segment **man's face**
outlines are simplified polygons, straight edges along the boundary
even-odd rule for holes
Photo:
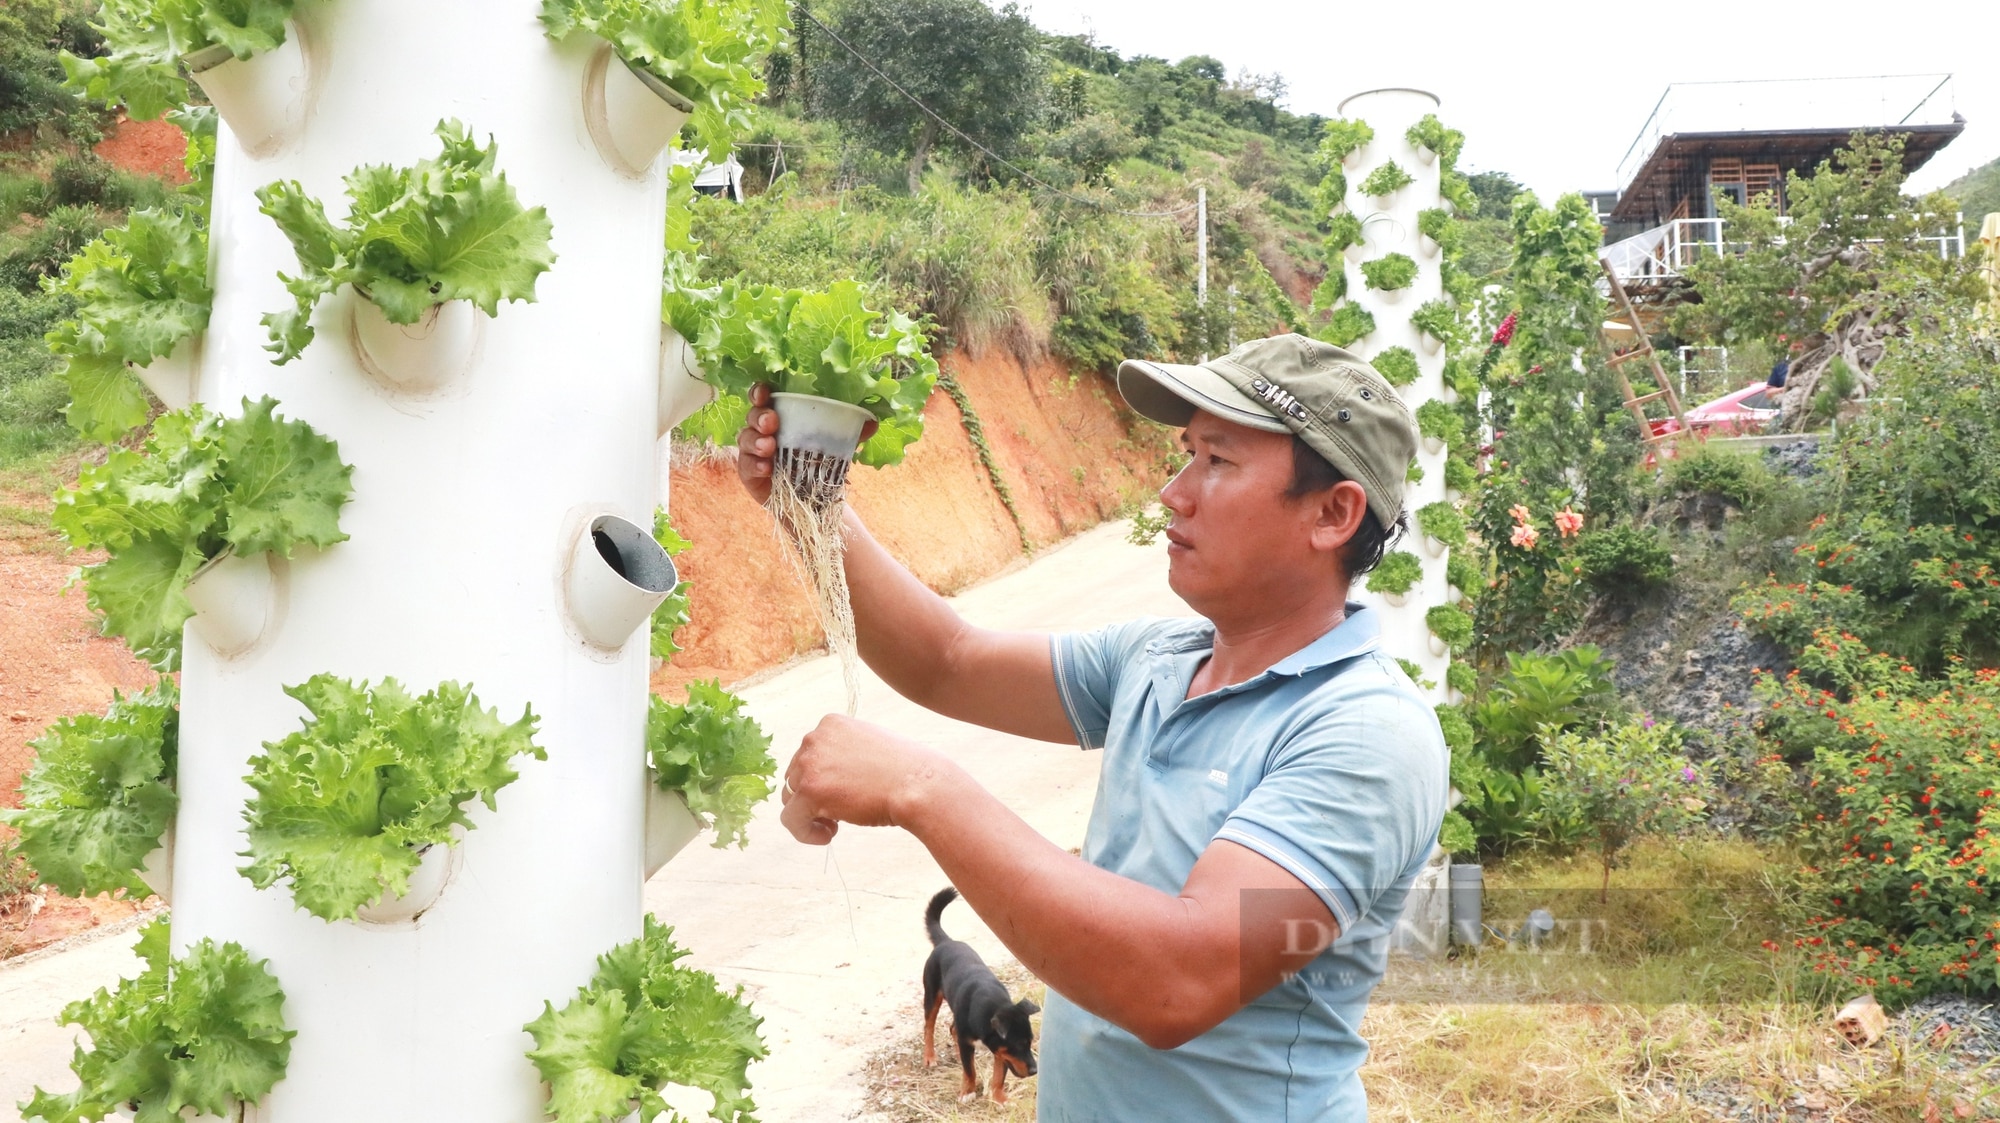
[[[1360,487],[1348,481],[1335,486],[1339,498],[1324,492],[1294,500],[1285,494],[1293,479],[1292,437],[1242,426],[1198,411],[1181,437],[1190,461],[1160,493],[1173,518],[1167,531],[1171,588],[1196,610],[1210,617],[1259,614],[1259,606],[1291,605],[1299,602],[1302,582],[1325,583],[1339,564],[1334,550],[1352,536],[1366,502]],[[1328,505],[1339,509],[1329,523]]]

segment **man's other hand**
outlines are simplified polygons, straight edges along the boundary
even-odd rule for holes
[[[878,726],[841,715],[829,715],[805,737],[786,770],[781,797],[784,807],[780,820],[799,841],[815,845],[828,844],[842,822],[863,826],[898,826],[908,809],[917,805],[935,780],[958,769],[956,765],[937,751],[894,734]]]

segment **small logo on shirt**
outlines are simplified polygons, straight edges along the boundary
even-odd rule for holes
[[[1225,771],[1218,769],[1212,769],[1208,774],[1209,781],[1220,786],[1226,786],[1229,780],[1229,776]]]

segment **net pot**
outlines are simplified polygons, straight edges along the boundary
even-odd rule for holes
[[[846,477],[866,424],[874,415],[863,407],[807,394],[775,393],[771,397],[779,418],[777,470],[786,473],[799,495],[814,506],[838,502],[843,494]]]
[[[390,390],[414,394],[428,393],[441,387],[468,368],[478,342],[481,316],[471,301],[455,300],[432,306],[414,325],[395,324],[361,292],[351,302],[351,332],[357,358],[364,371]]]
[[[275,615],[278,586],[270,553],[264,552],[241,556],[232,549],[219,554],[194,572],[184,592],[195,613],[190,622],[192,630],[219,655],[228,658],[246,653],[266,634]]]

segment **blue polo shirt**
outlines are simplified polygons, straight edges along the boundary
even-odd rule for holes
[[[1105,751],[1082,856],[1095,866],[1177,895],[1201,854],[1218,838],[1246,847],[1287,869],[1322,899],[1342,929],[1338,940],[1303,969],[1192,1042],[1161,1052],[1050,991],[1042,1027],[1037,1118],[1045,1123],[1103,1123],[1114,1120],[1351,1122],[1366,1119],[1366,1098],[1357,1073],[1368,1047],[1358,1031],[1369,995],[1383,973],[1389,937],[1414,877],[1431,852],[1448,802],[1448,753],[1433,710],[1395,661],[1380,652],[1377,614],[1350,603],[1344,623],[1249,681],[1189,699],[1188,684],[1213,647],[1213,625],[1202,619],[1145,619],[1052,639],[1056,681],[1080,745]]]

